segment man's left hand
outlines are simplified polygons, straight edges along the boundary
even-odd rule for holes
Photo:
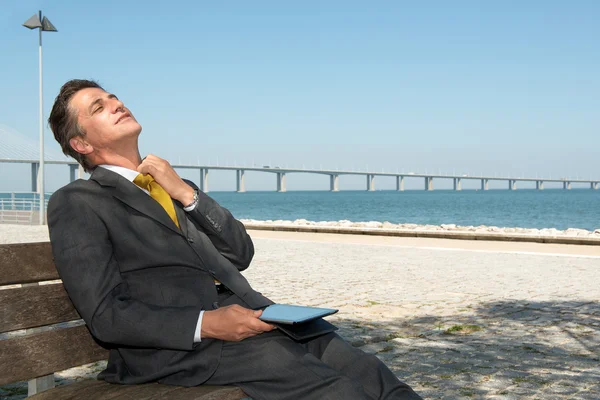
[[[160,158],[154,155],[150,154],[142,160],[142,163],[138,166],[137,171],[142,174],[150,174],[155,180],[169,195],[173,199],[177,200],[185,206],[191,204],[194,198],[194,189],[182,180],[180,176],[175,171],[168,161]]]

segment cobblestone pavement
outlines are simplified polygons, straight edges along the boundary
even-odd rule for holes
[[[354,345],[379,356],[401,378],[427,399],[600,399],[600,257],[581,257],[574,255],[540,254],[404,247],[400,246],[270,239],[255,237],[256,254],[251,267],[244,273],[255,288],[278,302],[340,308],[340,313],[328,318],[340,327],[339,333]],[[103,362],[85,368],[73,369],[57,375],[60,384],[90,376],[102,369]],[[26,385],[18,384],[0,388],[0,398],[15,400],[23,398]]]
[[[256,258],[245,274],[254,287],[278,302],[339,308],[340,312],[329,319],[340,327],[340,334],[356,346],[376,354],[390,366],[399,377],[427,399],[600,399],[600,258],[552,255],[409,248],[337,243],[322,243],[256,238]]]

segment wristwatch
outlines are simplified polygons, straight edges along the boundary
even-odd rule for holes
[[[193,197],[193,201],[188,205],[184,206],[184,208],[186,211],[190,211],[194,209],[198,203],[199,199],[198,190],[194,190]]]

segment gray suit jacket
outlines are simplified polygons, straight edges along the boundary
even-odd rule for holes
[[[200,310],[211,310],[218,307],[214,278],[223,283],[252,308],[262,307],[273,303],[252,288],[240,272],[249,266],[254,253],[253,245],[242,224],[202,191],[196,209],[187,214],[178,202],[174,201],[181,229],[177,227],[158,203],[126,179],[99,166],[88,180],[77,180],[55,192],[49,201],[48,222],[54,259],[69,296],[94,337],[103,345],[111,350],[107,369],[99,377],[109,382],[132,384],[152,381],[187,386],[199,385],[211,376],[219,362],[222,344],[221,340],[203,339],[200,344],[192,342]]]

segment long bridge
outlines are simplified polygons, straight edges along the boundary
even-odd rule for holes
[[[487,176],[444,174],[376,172],[344,170],[333,170],[294,168],[284,168],[266,165],[262,167],[177,164],[171,164],[176,169],[191,169],[199,171],[199,187],[205,192],[209,192],[209,170],[227,170],[236,171],[236,192],[245,192],[245,172],[250,171],[273,173],[276,177],[276,191],[281,192],[286,192],[286,174],[299,173],[330,175],[330,191],[335,192],[340,191],[339,179],[340,175],[352,175],[365,176],[366,180],[365,190],[370,191],[375,191],[375,177],[391,177],[396,179],[396,191],[403,191],[405,179],[423,179],[425,191],[430,191],[434,189],[434,180],[448,179],[453,181],[453,190],[461,191],[463,180],[471,180],[480,181],[482,191],[488,190],[490,181],[507,181],[507,190],[517,190],[516,182],[535,182],[537,190],[544,190],[544,183],[562,183],[563,189],[570,190],[573,184],[589,184],[590,189],[598,190],[600,180],[561,178],[557,179],[532,177]],[[39,160],[27,159],[0,159],[0,163],[18,163],[31,164],[31,187],[33,192],[37,191],[37,176],[39,168]],[[70,182],[85,175],[78,162],[66,160],[46,160],[44,164],[58,164],[68,166]]]

